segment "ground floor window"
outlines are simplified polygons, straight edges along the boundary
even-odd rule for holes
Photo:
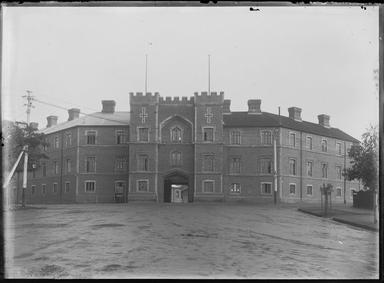
[[[353,199],[353,195],[355,190],[354,188],[350,188],[350,199]]]
[[[53,183],[53,186],[52,191],[54,194],[57,193],[57,189],[58,185],[57,183]]]
[[[42,194],[46,194],[46,184],[42,184]]]
[[[290,184],[289,187],[289,194],[291,195],[295,195],[296,189],[296,184]]]
[[[96,186],[96,181],[85,181],[85,192],[87,192],[91,193],[95,192]]]
[[[313,189],[312,185],[307,185],[307,195],[312,195],[313,193]]]
[[[31,194],[35,194],[35,191],[36,187],[37,186],[33,185],[31,187]]]
[[[66,182],[65,185],[65,193],[69,193],[70,189],[70,182]]]
[[[137,180],[137,191],[140,192],[147,192],[148,190],[149,185],[148,187],[148,185],[149,181],[147,180]]]
[[[213,193],[214,191],[214,181],[212,180],[204,180],[203,183],[203,192],[206,193]]]
[[[272,194],[272,183],[261,183],[261,193],[264,194],[268,194],[268,195]]]
[[[342,190],[339,186],[337,189],[336,187],[336,197],[341,197],[342,195]]]
[[[241,187],[239,183],[232,183],[230,187],[230,193],[233,194],[240,194],[241,192]]]

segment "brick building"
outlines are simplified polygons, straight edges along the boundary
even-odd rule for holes
[[[340,130],[329,126],[329,116],[322,114],[318,116],[319,124],[302,121],[300,108],[292,107],[288,109],[289,117],[261,111],[261,100],[253,99],[248,101],[248,112],[230,112],[230,100],[225,100],[222,92],[203,93],[189,97],[162,97],[157,93],[130,93],[130,112],[115,112],[115,101],[102,101],[102,111],[81,117],[79,109],[70,109],[68,121],[57,124],[57,116],[47,116],[48,125],[40,132],[45,133],[50,146],[45,149],[50,158],[41,161],[36,170],[29,175],[26,197],[27,203],[126,202],[137,200],[148,200],[162,202],[222,201],[243,200],[266,202],[296,202],[301,201],[320,202],[320,185],[331,183],[334,188],[332,202],[352,202],[351,191],[359,188],[359,183],[343,180],[342,171],[349,163],[346,152],[357,140]],[[16,198],[20,200],[20,191],[16,191]]]

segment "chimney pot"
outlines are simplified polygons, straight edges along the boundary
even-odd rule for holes
[[[325,114],[321,114],[319,115],[318,116],[318,120],[320,125],[327,128],[330,128],[330,122],[329,124],[330,116]]]
[[[115,111],[115,101],[113,100],[102,100],[102,112],[105,113],[114,113]]]
[[[52,116],[48,116],[47,119],[47,127],[51,127],[57,125],[58,117],[59,116],[50,115]]]
[[[72,108],[68,110],[68,121],[69,121],[79,118],[80,110],[81,109],[76,108]]]
[[[252,99],[248,100],[248,114],[261,114],[261,100],[259,99]]]

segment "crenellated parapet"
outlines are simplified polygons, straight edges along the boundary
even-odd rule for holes
[[[160,97],[159,99],[159,103],[161,104],[178,105],[193,105],[194,103],[194,97],[184,97],[186,96],[179,98],[181,97],[172,97],[166,96],[168,97]]]
[[[130,92],[130,104],[154,104],[158,103],[159,99],[159,93],[157,92],[151,93],[153,92],[148,92],[145,94],[142,93],[144,92],[139,92],[133,93],[135,92]]]
[[[199,94],[200,93],[196,92],[194,93],[195,101],[196,104],[222,104],[224,100],[224,92],[222,91],[218,93],[213,91],[209,93],[205,91],[204,91]]]

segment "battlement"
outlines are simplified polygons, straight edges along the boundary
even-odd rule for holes
[[[204,91],[199,94],[200,93],[196,92],[194,94],[196,104],[222,104],[224,100],[224,93],[223,91],[219,92],[219,93],[215,91],[211,91],[210,94],[206,91]]]
[[[139,92],[133,93],[135,92],[130,92],[130,104],[153,104],[158,102],[159,98],[159,93],[157,92],[151,93],[153,92],[148,92],[144,94],[142,93],[144,92]]]
[[[184,97],[186,96],[179,98],[181,97],[172,97],[166,96],[168,97],[160,97],[159,99],[159,103],[162,104],[180,105],[186,105],[193,104],[194,102],[194,97]]]

